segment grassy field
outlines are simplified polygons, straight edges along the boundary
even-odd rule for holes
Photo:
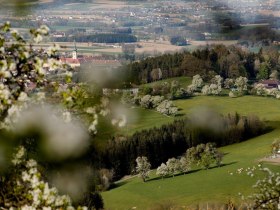
[[[237,112],[241,114],[246,115],[253,114],[259,116],[261,119],[271,121],[280,121],[280,100],[272,98],[263,97],[249,96],[245,96],[237,98],[231,98],[227,96],[221,97],[204,96],[200,96],[187,100],[178,100],[174,102],[178,107],[182,109],[181,113],[187,114],[191,112],[195,108],[202,106],[206,106],[214,109],[222,113],[232,113]]]
[[[125,111],[127,116],[127,125],[121,129],[117,129],[112,126],[110,122],[107,122],[103,120],[105,119],[101,119],[98,130],[99,131],[95,139],[95,142],[97,146],[104,146],[108,140],[112,138],[113,136],[118,134],[125,135],[131,135],[137,131],[154,127],[158,127],[164,124],[171,123],[174,119],[174,118],[166,116],[163,115],[153,110],[148,110],[141,108],[136,107],[138,108],[132,108],[128,109]]]
[[[142,85],[144,87],[151,87],[162,84],[165,82],[167,82],[171,84],[171,82],[175,80],[178,81],[182,88],[186,88],[187,86],[191,84],[192,80],[192,78],[188,77],[173,77],[175,78],[171,78],[158,81],[155,82]]]
[[[163,115],[153,110],[148,110],[141,108],[134,108],[133,110],[134,116],[133,123],[129,124],[119,132],[129,135],[130,135],[140,130],[147,129],[154,127],[158,127],[164,124],[166,124],[171,122],[175,119],[174,118],[166,116]]]
[[[253,114],[257,115],[266,120],[274,129],[273,131],[245,142],[221,148],[226,154],[224,161],[225,166],[208,170],[201,170],[185,175],[181,175],[174,178],[158,179],[153,172],[151,178],[148,182],[144,183],[138,178],[133,178],[129,180],[121,182],[119,187],[103,193],[102,195],[104,199],[106,209],[115,210],[138,209],[149,209],[158,203],[166,201],[171,201],[180,206],[189,206],[197,203],[218,202],[225,203],[230,199],[239,202],[241,198],[237,195],[240,192],[246,195],[253,192],[252,185],[256,182],[257,177],[251,178],[244,174],[238,175],[235,170],[242,167],[246,168],[257,164],[259,159],[269,154],[270,145],[273,140],[280,136],[280,101],[275,99],[249,96],[237,98],[200,96],[185,100],[179,100],[174,103],[182,109],[182,113],[189,114],[195,107],[202,106],[208,106],[222,113],[237,112],[244,115]],[[156,125],[159,120],[151,118],[149,122],[153,125],[152,120]],[[280,171],[280,167],[269,165],[274,170]]]

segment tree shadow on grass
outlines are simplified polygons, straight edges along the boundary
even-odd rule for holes
[[[223,154],[222,152],[223,156],[225,156],[231,153],[227,152],[223,152]]]
[[[181,173],[175,174],[173,177],[172,175],[164,177],[164,178],[157,176],[159,177],[150,178],[152,179],[147,179],[146,182],[149,182],[159,180],[172,178],[185,175],[191,174],[195,173],[199,171],[205,170],[207,169],[200,168],[199,169],[195,169],[188,171],[190,172],[185,173]],[[108,190],[112,190],[116,188],[118,188],[128,183],[130,181],[118,181],[120,182],[113,183]],[[219,166],[213,166],[206,170],[208,170],[218,168],[219,168],[231,165],[238,163],[238,161],[232,161],[234,162],[224,163]]]
[[[179,113],[174,115],[177,117],[182,117],[186,115],[183,113]]]
[[[114,183],[109,187],[108,191],[111,190],[116,189],[114,188],[118,188],[128,183],[128,181],[120,181],[116,183]]]
[[[165,176],[164,178],[157,176],[159,177],[155,177],[147,180],[146,182],[148,182],[162,179],[171,178],[180,176],[189,174],[197,172],[203,169],[194,169],[196,170],[192,170],[186,173],[180,173],[173,175],[175,176],[169,175],[171,176]]]
[[[209,168],[210,169],[220,168],[223,167],[231,165],[238,163],[238,161],[232,161],[234,162],[227,163],[223,163],[219,166],[216,165]]]

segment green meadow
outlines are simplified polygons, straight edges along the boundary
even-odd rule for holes
[[[155,82],[142,85],[142,87],[153,87],[155,86],[164,84],[166,82],[171,83],[173,81],[178,81],[181,87],[184,88],[185,88],[192,83],[192,78],[188,77],[173,77],[175,78],[170,78],[158,81]]]
[[[201,170],[196,168],[188,174],[162,179],[158,178],[153,170],[148,181],[144,184],[138,177],[133,177],[124,181],[118,182],[117,187],[106,192],[102,193],[105,203],[105,208],[112,210],[140,209],[142,210],[151,209],[158,203],[171,202],[181,207],[193,206],[197,204],[214,203],[225,203],[231,200],[237,203],[242,201],[238,193],[246,195],[254,192],[253,185],[261,174],[253,178],[246,175],[246,173],[238,174],[236,169],[256,166],[259,160],[269,154],[271,144],[274,139],[280,136],[280,100],[270,98],[250,96],[244,96],[239,98],[203,96],[197,96],[190,99],[174,101],[181,110],[181,114],[188,114],[200,106],[207,106],[221,113],[233,113],[237,112],[243,115],[247,115],[254,114],[265,120],[267,124],[274,129],[270,132],[244,142],[220,148],[226,154],[223,161],[224,166],[219,168],[214,168],[207,170]],[[134,125],[136,130],[164,123],[170,120],[158,117],[153,117],[154,112],[150,111],[151,115],[147,114],[143,119]],[[275,165],[265,164],[273,170],[280,171],[280,167]]]

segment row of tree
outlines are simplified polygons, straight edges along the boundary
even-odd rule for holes
[[[170,158],[182,155],[187,149],[200,144],[210,142],[216,143],[217,146],[222,146],[240,142],[265,132],[265,125],[258,118],[253,116],[247,117],[241,117],[239,114],[223,116],[206,110],[199,110],[200,114],[196,113],[190,115],[190,118],[177,120],[170,124],[157,128],[137,132],[133,135],[129,137],[117,136],[110,141],[100,156],[99,164],[103,167],[113,169],[115,172],[115,178],[119,178],[132,172],[135,167],[135,159],[140,156],[146,156],[151,162],[153,169]]]
[[[229,78],[236,78],[240,76],[246,77],[250,79],[267,79],[273,71],[280,71],[279,58],[279,53],[277,49],[272,48],[266,49],[262,49],[257,53],[247,51],[235,46],[227,47],[223,45],[216,45],[190,52],[184,52],[172,54],[165,54],[160,56],[147,58],[143,60],[129,64],[122,69],[125,73],[127,82],[131,82],[136,84],[153,82],[154,81],[179,76],[193,76],[197,74],[201,75],[205,81],[209,81],[215,75],[221,75],[224,79]],[[158,73],[158,69],[160,69],[160,74]]]
[[[157,166],[156,174],[162,178],[169,176],[174,176],[179,173],[183,173],[185,174],[191,170],[191,166],[195,164],[197,165],[201,165],[204,169],[208,169],[212,163],[216,162],[216,165],[220,167],[223,157],[223,153],[219,152],[215,146],[215,145],[211,143],[205,144],[200,144],[195,147],[192,147],[187,150],[186,153],[179,158],[172,158],[168,159],[166,163],[162,163],[158,168]],[[137,157],[136,162],[136,172],[142,179],[145,182],[148,177],[151,167],[151,165],[147,157],[143,156],[141,157]]]
[[[185,99],[190,97],[196,94],[209,95],[218,95],[222,94],[223,88],[230,89],[234,90],[234,94],[231,90],[231,94],[238,95],[242,95],[247,92],[248,88],[248,79],[245,77],[239,77],[235,79],[231,79],[227,78],[225,81],[220,75],[216,75],[208,82],[204,82],[202,77],[199,75],[194,75],[192,81],[190,85],[184,87],[179,81],[175,80],[171,82],[166,82],[158,83],[151,85],[142,86],[139,91],[140,95],[149,95],[154,96],[161,95],[162,99],[164,95],[166,99],[174,100],[179,99]],[[124,94],[122,98],[126,103],[130,103],[137,104],[136,100],[140,97],[129,94]],[[264,84],[262,87],[265,89]]]

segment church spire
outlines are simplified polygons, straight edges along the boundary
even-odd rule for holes
[[[77,51],[76,42],[74,39],[74,49],[72,53],[72,57],[73,59],[77,59]]]
[[[74,51],[76,51],[77,53],[76,41],[74,39]]]

